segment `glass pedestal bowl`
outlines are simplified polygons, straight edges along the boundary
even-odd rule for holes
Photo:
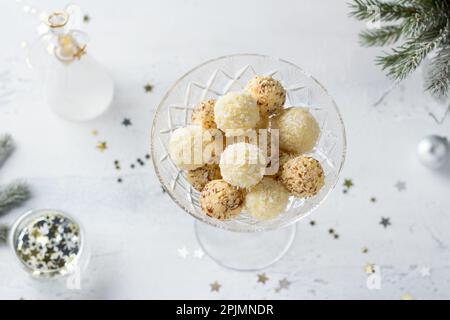
[[[165,95],[157,109],[153,121],[151,133],[151,153],[156,174],[168,194],[177,205],[196,219],[195,229],[197,238],[204,251],[213,259],[223,266],[238,270],[255,270],[264,268],[279,260],[288,250],[295,237],[295,223],[315,210],[325,199],[335,186],[344,162],[346,147],[346,139],[344,125],[338,109],[333,99],[321,84],[305,71],[290,62],[266,56],[253,54],[241,54],[222,57],[208,61],[196,67],[180,78]],[[305,199],[291,197],[285,211],[275,219],[266,221],[259,221],[243,212],[237,218],[227,221],[221,221],[207,216],[202,212],[199,202],[199,194],[186,179],[186,174],[173,163],[168,153],[168,148],[171,132],[190,123],[192,108],[202,100],[219,97],[231,91],[242,91],[248,80],[256,75],[270,75],[281,82],[287,91],[285,107],[294,106],[307,107],[319,123],[321,130],[321,134],[315,148],[310,154],[320,162],[325,172],[325,185],[316,196]]]

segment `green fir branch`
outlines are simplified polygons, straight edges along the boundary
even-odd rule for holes
[[[24,182],[18,181],[10,184],[3,190],[0,191],[0,215],[5,213],[11,209],[15,207],[20,205],[30,198],[31,193],[27,185]]]
[[[373,21],[379,19],[382,21],[387,22],[395,21],[402,18],[410,17],[418,12],[417,9],[409,5],[391,2],[387,2],[379,0],[355,0],[349,4],[350,10],[351,8],[350,16],[362,21]]]
[[[425,89],[438,97],[448,96],[450,87],[448,64],[450,53],[450,0],[392,0],[388,1],[378,0],[353,0],[349,5],[351,10],[350,15],[357,19],[373,22],[377,21],[390,23],[378,29],[365,30],[361,32],[359,38],[361,45],[368,46],[382,46],[391,45],[404,38],[402,44],[383,56],[377,57],[376,61],[389,76],[399,81],[403,80],[415,70],[429,54],[436,53],[436,57],[431,59],[430,68],[427,75]]]
[[[401,38],[402,34],[402,30],[403,30],[401,26],[386,26],[380,29],[366,30],[360,33],[359,38],[360,36],[360,44],[364,46],[383,46],[395,43]]]
[[[402,80],[417,68],[426,56],[444,42],[448,36],[448,27],[440,30],[432,29],[424,32],[415,38],[409,40],[401,46],[392,50],[392,54],[387,54],[376,59],[376,63],[382,66],[382,69],[387,71],[387,75],[397,80]]]
[[[431,61],[430,67],[426,76],[425,89],[429,91],[433,94],[439,97],[446,97],[449,95],[450,87],[450,45],[439,50],[436,55]]]

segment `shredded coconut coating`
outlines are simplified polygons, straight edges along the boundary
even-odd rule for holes
[[[201,193],[200,198],[200,204],[203,212],[209,216],[221,220],[228,220],[238,215],[242,209],[244,201],[244,196],[242,190],[239,189],[232,186],[223,180],[214,180],[206,184]]]
[[[294,107],[285,109],[280,115],[274,117],[272,122],[274,128],[278,129],[279,131],[280,148],[290,152],[300,154],[311,151],[314,147],[320,134],[320,129],[318,123],[306,108]]]
[[[230,145],[229,144],[222,154],[220,160],[220,168],[223,179],[234,186],[242,188],[248,188],[258,183],[263,178],[267,161],[259,148],[255,145],[243,142],[234,144]]]
[[[289,197],[289,193],[282,184],[272,178],[264,177],[262,181],[250,189],[250,191],[246,194],[244,206],[246,212],[252,216],[260,220],[266,220],[275,218],[285,210]]]
[[[260,109],[261,115],[268,116],[277,114],[281,112],[286,99],[286,92],[285,90],[279,81],[274,79],[270,76],[256,76],[247,83],[246,90],[248,92],[255,98]]]
[[[220,168],[216,163],[211,165],[206,165],[202,167],[198,168],[194,170],[189,170],[187,173],[187,180],[192,184],[193,188],[201,192],[207,183],[213,180],[221,179]]]
[[[211,150],[216,149],[211,147],[214,142],[214,135],[216,131],[212,130],[204,130],[199,126],[191,125],[189,126],[176,129],[171,135],[169,146],[169,153],[172,160],[180,169],[189,170],[193,170],[202,166],[207,163],[212,161],[211,157],[212,157]]]
[[[191,120],[191,124],[198,125],[206,129],[217,128],[217,126],[214,120],[214,106],[217,100],[213,99],[203,101],[197,105],[196,105],[192,113]]]
[[[280,181],[290,193],[297,197],[302,198],[310,197],[316,195],[324,185],[325,181],[323,168],[317,160],[311,157],[305,156],[300,156],[286,162],[281,170]]]
[[[244,93],[230,92],[217,100],[214,109],[214,118],[218,128],[225,132],[227,135],[234,134],[226,131],[232,130],[231,132],[237,129],[244,130],[249,129],[253,129],[260,119],[258,105],[257,107],[256,100],[248,93]]]

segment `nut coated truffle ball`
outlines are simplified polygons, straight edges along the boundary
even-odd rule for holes
[[[247,213],[260,220],[266,220],[275,218],[284,211],[288,202],[289,194],[288,192],[281,183],[271,178],[264,177],[262,181],[250,189],[250,191],[246,194],[245,199],[244,207]]]
[[[220,169],[217,164],[212,164],[210,165],[206,165],[202,167],[198,168],[194,170],[189,170],[187,173],[187,179],[196,190],[201,192],[207,183],[213,180],[221,179]]]
[[[255,145],[243,142],[229,145],[222,154],[220,160],[220,168],[223,179],[235,187],[248,188],[258,183],[264,177],[266,163],[267,163],[266,159],[259,148]]]
[[[217,100],[213,99],[203,101],[197,105],[195,107],[192,113],[191,120],[191,124],[198,125],[206,129],[217,128],[216,124],[214,120],[214,106],[216,101]]]
[[[300,156],[286,162],[283,167],[281,172],[280,179],[279,179],[289,192],[295,196],[301,198],[310,197],[316,195],[324,185],[324,172],[319,162],[315,158],[304,156]]]
[[[207,146],[214,142],[214,130],[205,130],[198,126],[190,125],[190,126],[179,128],[172,133],[169,144],[169,150],[170,156],[174,163],[181,169],[192,170],[200,167],[211,160],[211,155],[206,154],[208,150],[214,149]]]
[[[280,148],[281,148],[287,151],[299,154],[311,151],[314,147],[320,134],[320,129],[318,123],[306,108],[294,107],[286,109],[279,115],[273,119],[273,127],[279,130],[279,134]]]
[[[256,76],[247,83],[246,90],[248,92],[255,98],[260,109],[261,115],[269,116],[272,115],[277,114],[282,111],[286,98],[286,92],[280,82],[274,79],[270,76]]]
[[[200,204],[203,212],[208,216],[222,220],[230,219],[238,215],[242,209],[244,201],[244,196],[242,191],[232,186],[223,180],[214,180],[206,184],[201,193],[200,198]]]
[[[278,179],[281,174],[282,169],[285,163],[289,162],[288,161],[297,157],[297,155],[280,150],[279,154],[278,163],[278,173],[274,176]]]
[[[248,93],[242,93],[230,92],[217,100],[214,109],[214,118],[218,128],[225,132],[228,135],[234,135],[233,131],[243,131],[247,129],[253,129],[260,120],[259,110],[255,99]]]

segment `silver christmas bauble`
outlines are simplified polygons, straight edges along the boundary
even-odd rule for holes
[[[417,152],[419,160],[426,166],[430,168],[435,169],[442,167],[448,160],[450,151],[449,143],[447,138],[436,135],[429,135],[422,139],[419,143],[417,148]]]

